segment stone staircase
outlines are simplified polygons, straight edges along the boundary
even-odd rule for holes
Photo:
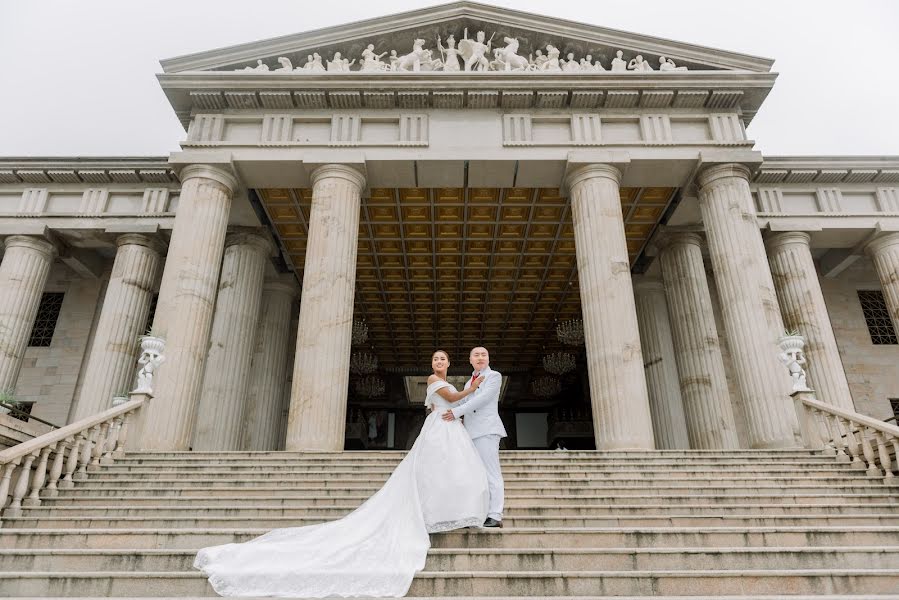
[[[624,452],[515,451],[502,453],[507,503],[504,530],[464,530],[434,536],[426,567],[414,580],[409,596],[582,597],[853,597],[899,598],[899,489],[836,460],[807,451],[742,451],[688,451]],[[205,578],[190,567],[197,548],[255,537],[271,528],[315,523],[344,516],[380,487],[402,456],[399,452],[349,452],[337,454],[160,452],[131,454],[90,474],[89,478],[13,518],[4,518],[0,532],[0,596],[195,597],[215,595]]]

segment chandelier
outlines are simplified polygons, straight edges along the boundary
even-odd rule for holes
[[[576,367],[575,357],[567,352],[555,352],[543,357],[543,366],[546,371],[558,375],[562,375],[574,370]]]
[[[557,378],[550,376],[542,376],[532,381],[531,385],[534,395],[541,397],[551,397],[560,393],[561,389],[561,384]]]
[[[372,375],[363,378],[357,381],[354,386],[357,393],[362,396],[370,398],[383,396],[386,390],[386,384],[381,378]]]
[[[358,346],[365,343],[368,338],[368,327],[364,320],[354,320],[352,328],[352,345]]]
[[[584,334],[583,321],[580,319],[570,319],[562,322],[558,324],[556,330],[559,341],[568,345],[580,345],[584,344]]]
[[[375,372],[378,366],[378,360],[376,356],[366,353],[352,353],[350,360],[350,364],[349,368],[351,373],[355,375],[366,375]]]

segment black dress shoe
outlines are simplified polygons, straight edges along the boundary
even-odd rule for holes
[[[489,528],[503,528],[502,521],[494,519],[495,518],[488,517],[485,521],[483,526]]]

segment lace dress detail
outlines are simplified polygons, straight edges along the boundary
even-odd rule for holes
[[[194,567],[206,573],[214,590],[222,596],[256,596],[321,598],[331,596],[398,597],[407,593],[415,573],[424,567],[430,543],[428,534],[482,524],[486,518],[488,499],[486,472],[470,438],[459,421],[445,422],[439,417],[450,404],[435,392],[449,384],[441,381],[429,386],[425,403],[436,407],[427,418],[415,443],[381,489],[350,514],[338,520],[311,526],[276,529],[247,542],[227,544],[201,549],[195,558]]]

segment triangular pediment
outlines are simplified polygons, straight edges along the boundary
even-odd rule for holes
[[[556,47],[563,61],[570,53],[578,63],[589,55],[609,71],[619,49],[624,60],[629,61],[639,55],[657,72],[662,55],[688,71],[736,71],[766,73],[770,71],[772,60],[545,16],[470,2],[456,2],[308,32],[188,55],[161,62],[166,74],[202,71],[248,71],[261,64],[260,71],[286,73],[288,63],[292,69],[301,69],[312,53],[318,53],[325,68],[337,52],[353,63],[349,70],[356,71],[362,63],[363,50],[372,43],[376,54],[386,53],[382,59],[386,65],[392,50],[401,56],[411,53],[415,39],[424,40],[424,49],[430,49],[434,58],[442,57],[436,41],[439,35],[444,45],[451,34],[459,44],[467,30],[469,38],[475,38],[478,31],[484,31],[487,37],[493,36],[493,48],[505,46],[504,38],[515,38],[519,45],[517,55],[533,61],[538,52],[548,53],[547,46]]]

